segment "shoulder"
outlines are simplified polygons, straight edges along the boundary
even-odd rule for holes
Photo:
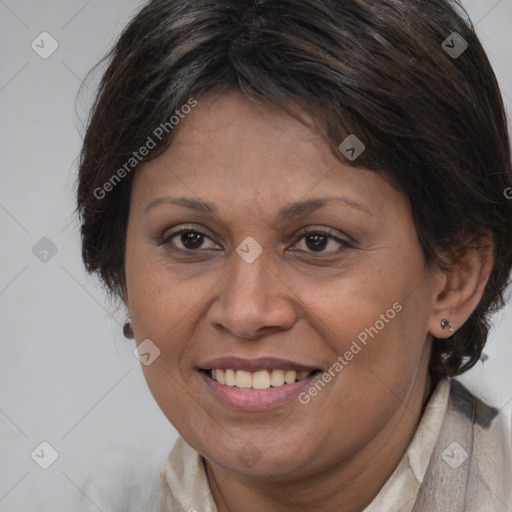
[[[500,409],[488,403],[473,393],[458,380],[449,379],[449,395],[440,431],[413,512],[427,512],[442,510],[473,512],[492,510],[503,512],[512,510],[512,441],[511,418],[509,409]]]
[[[494,506],[506,504],[512,508],[512,413],[509,403],[501,408],[488,404],[470,391],[454,378],[451,382],[450,400],[453,405],[452,417],[459,414],[459,422],[454,422],[450,434],[455,440],[462,436],[463,431],[472,432],[465,439],[468,452],[468,459],[470,466],[470,471],[468,483],[468,495],[477,502],[486,498]],[[471,425],[471,429],[466,429],[463,424]]]

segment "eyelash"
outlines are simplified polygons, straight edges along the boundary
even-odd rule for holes
[[[312,235],[321,235],[340,244],[341,250],[351,248],[354,246],[347,240],[345,240],[334,235],[328,231],[320,228],[301,232],[297,236],[297,241],[292,245],[296,246],[300,240]],[[178,237],[184,233],[192,233],[200,235],[212,241],[208,234],[196,228],[183,228],[175,232],[168,234],[166,234],[160,238],[158,245],[165,245],[170,243],[173,239]],[[172,247],[172,250],[191,253],[200,252],[202,249],[184,249],[176,247]],[[306,252],[316,254],[329,254],[332,252],[326,251],[311,251],[304,251]]]
[[[320,235],[326,237],[330,241],[334,241],[340,245],[340,248],[336,252],[340,252],[353,246],[349,241],[338,237],[334,235],[327,230],[319,228],[321,229],[314,229],[302,231],[297,234],[297,240],[294,244],[294,246],[298,244],[300,240],[304,239],[309,236],[316,235]],[[332,254],[332,251],[315,251],[309,250],[308,253],[317,254]]]
[[[199,229],[195,228],[194,229],[190,228],[183,228],[175,232],[168,234],[164,234],[159,241],[159,245],[164,245],[169,243],[173,239],[184,233],[193,233],[198,234],[206,238],[211,239],[207,234]],[[173,248],[179,250],[186,252],[198,252],[193,250],[187,249]]]

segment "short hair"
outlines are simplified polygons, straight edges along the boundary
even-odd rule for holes
[[[379,172],[408,197],[420,244],[428,265],[447,268],[446,254],[460,254],[470,234],[492,233],[494,265],[480,302],[467,321],[448,339],[434,339],[430,363],[431,374],[453,377],[471,368],[479,359],[488,335],[490,314],[503,307],[512,264],[512,200],[511,155],[507,119],[496,77],[467,13],[459,4],[449,0],[208,0],[152,0],[129,23],[104,61],[108,64],[100,82],[86,130],[79,161],[77,207],[81,223],[82,255],[87,272],[97,273],[112,296],[121,298],[125,281],[124,258],[131,183],[139,161],[133,153],[151,141],[156,145],[142,160],[146,162],[159,156],[172,142],[174,131],[170,119],[181,112],[180,108],[207,91],[237,88],[250,100],[276,105],[295,115],[290,105],[298,103],[312,118],[332,150],[346,164]],[[365,143],[366,150],[353,162],[343,156],[337,146],[351,133]]]

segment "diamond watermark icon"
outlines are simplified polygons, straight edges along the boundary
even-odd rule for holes
[[[48,442],[44,441],[35,448],[31,454],[31,458],[43,469],[47,469],[56,461],[59,456],[58,452]]]
[[[262,455],[260,451],[253,443],[249,442],[238,451],[237,455],[239,459],[246,467],[251,468],[261,459]]]
[[[157,345],[155,345],[150,339],[145,339],[135,348],[133,352],[135,356],[143,365],[148,366],[150,365],[160,356],[161,352]]]
[[[236,248],[236,251],[245,262],[250,263],[255,261],[263,251],[263,249],[259,243],[253,238],[249,236]]]
[[[468,457],[468,453],[460,444],[456,442],[452,442],[441,454],[442,459],[451,467],[454,469],[456,469],[461,466]]]
[[[58,250],[57,246],[47,237],[42,237],[32,248],[32,253],[43,263],[47,263],[54,257]]]
[[[40,34],[32,41],[31,46],[34,51],[43,59],[48,59],[57,49],[59,45],[58,42],[47,32],[45,31]]]
[[[365,146],[363,142],[354,134],[350,134],[338,147],[348,160],[353,161],[357,159],[365,150]]]
[[[468,48],[468,44],[466,40],[456,32],[452,32],[442,43],[442,47],[448,54],[448,55],[454,59],[457,59]]]

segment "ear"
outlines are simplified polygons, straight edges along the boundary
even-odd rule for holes
[[[441,324],[444,319],[450,322],[454,332],[463,325],[477,306],[480,301],[489,278],[493,265],[493,244],[491,232],[474,234],[466,240],[465,244],[448,265],[448,270],[441,271],[441,277],[433,298],[434,304],[428,323],[428,332],[436,338],[446,338],[454,334],[447,328],[443,329]]]

